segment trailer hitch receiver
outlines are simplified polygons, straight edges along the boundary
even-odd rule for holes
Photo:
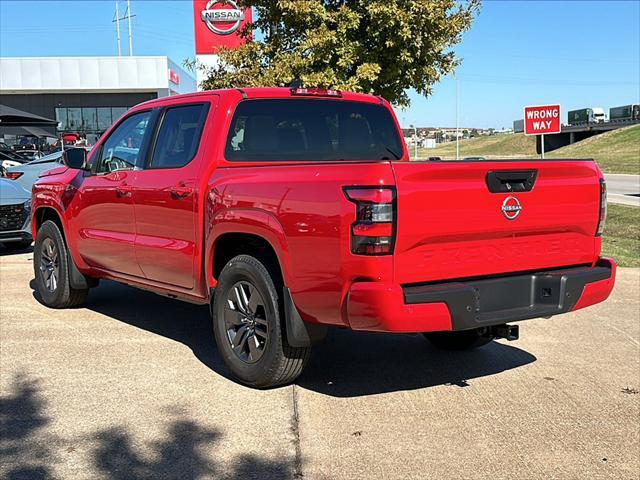
[[[519,339],[519,325],[508,325],[504,324],[490,327],[489,332],[490,336],[494,338],[499,339],[503,338],[509,341],[514,341]]]

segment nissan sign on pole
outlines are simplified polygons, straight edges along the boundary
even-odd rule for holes
[[[234,49],[244,44],[250,37],[246,38],[241,35],[242,30],[245,25],[253,21],[251,8],[240,8],[234,0],[193,0],[194,20],[196,60],[199,65],[211,68],[217,65],[217,55],[221,48]],[[201,72],[198,68],[197,73],[198,86],[205,79],[201,77]]]
[[[561,129],[560,112],[560,105],[546,105],[544,106],[529,106],[524,108],[524,131],[525,135],[541,135],[541,148],[542,158],[544,158],[544,134],[551,134],[560,133]]]

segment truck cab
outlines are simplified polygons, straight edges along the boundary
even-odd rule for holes
[[[605,111],[603,108],[599,107],[595,107],[591,109],[592,111],[592,117],[591,122],[594,123],[603,123],[607,120]]]

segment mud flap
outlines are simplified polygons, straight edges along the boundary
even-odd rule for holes
[[[97,287],[99,283],[98,279],[88,277],[84,275],[79,271],[72,258],[70,253],[67,247],[67,259],[69,276],[70,284],[71,288],[79,290]]]
[[[293,301],[290,290],[285,286],[283,289],[283,299],[285,314],[286,339],[290,346],[299,348],[311,346],[320,342],[326,337],[327,327],[323,325],[311,324],[304,321],[301,317]]]

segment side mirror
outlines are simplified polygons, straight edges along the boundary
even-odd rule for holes
[[[87,151],[82,148],[72,148],[64,150],[62,157],[64,164],[68,167],[74,169],[84,170],[88,170],[89,168],[87,164]]]

